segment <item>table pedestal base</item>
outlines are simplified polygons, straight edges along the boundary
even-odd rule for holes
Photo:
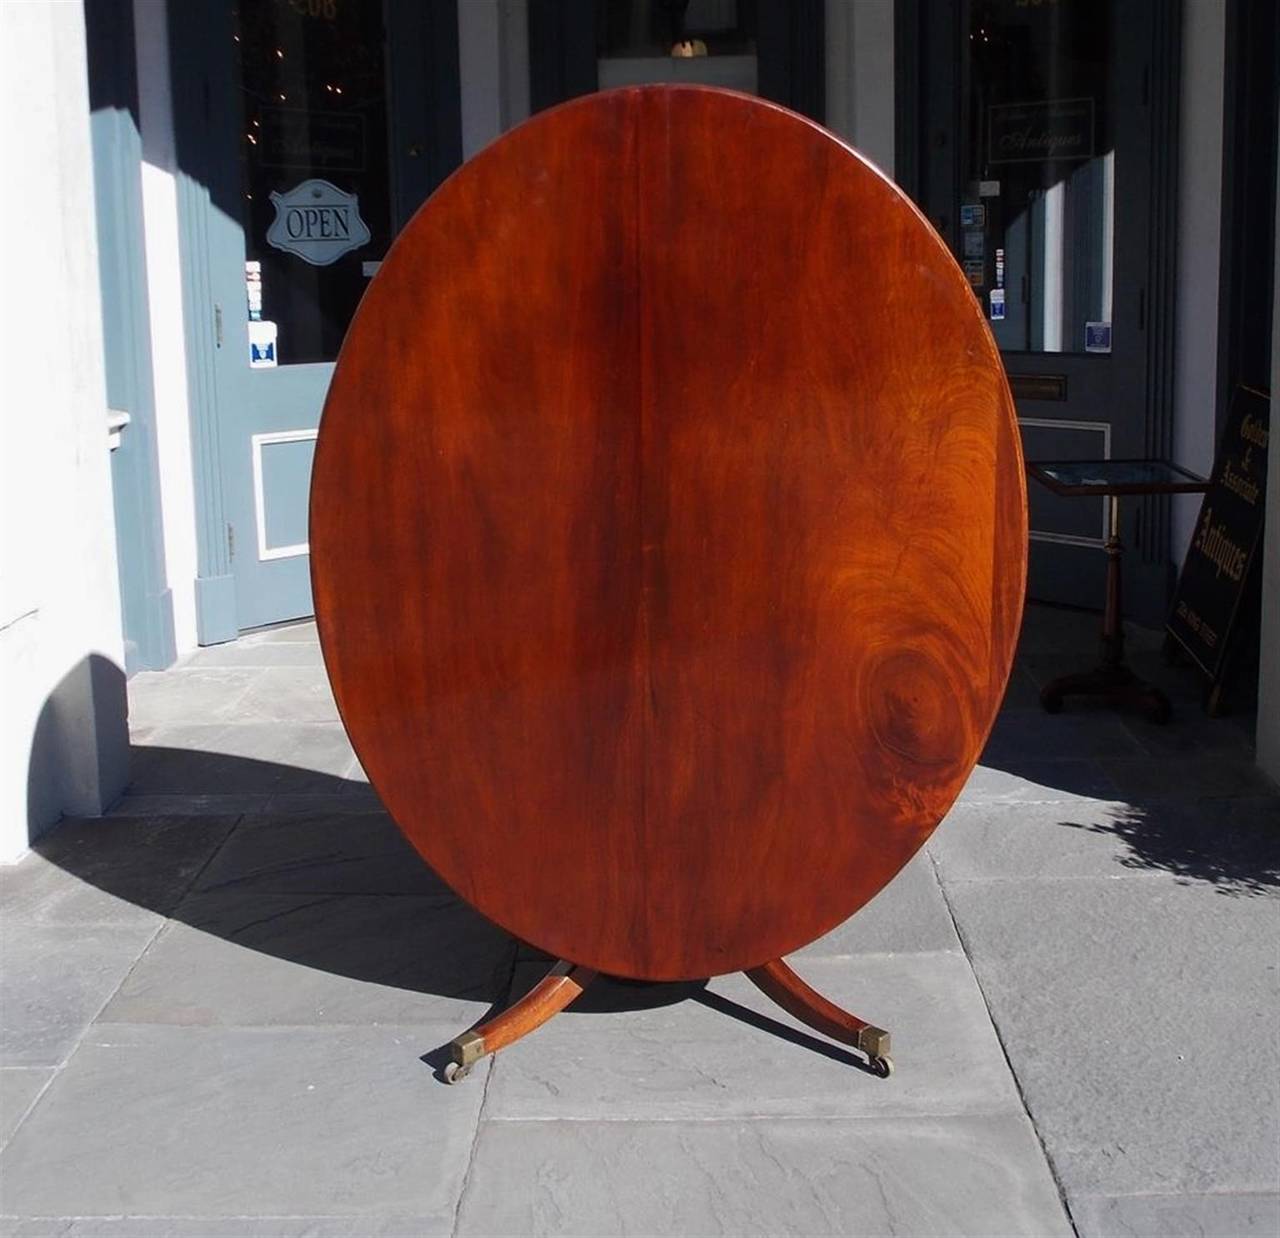
[[[598,974],[591,969],[561,961],[530,991],[498,1015],[456,1038],[449,1046],[450,1060],[442,1072],[446,1083],[456,1083],[467,1076],[476,1062],[537,1029],[577,998]],[[853,1016],[825,998],[809,986],[780,958],[744,973],[757,987],[794,1017],[815,1030],[866,1055],[872,1073],[885,1078],[893,1072],[889,1033]]]
[[[1067,695],[1089,695],[1103,697],[1109,704],[1137,708],[1154,722],[1163,724],[1169,721],[1172,711],[1169,700],[1159,689],[1136,676],[1124,662],[1124,633],[1122,615],[1121,539],[1117,496],[1113,493],[1109,498],[1109,536],[1105,544],[1107,558],[1106,601],[1101,633],[1101,663],[1095,670],[1061,676],[1048,683],[1040,693],[1040,702],[1046,713],[1059,713]]]
[[[1102,697],[1111,705],[1133,708],[1145,714],[1151,721],[1162,724],[1168,722],[1172,712],[1169,700],[1157,687],[1139,678],[1125,665],[1113,667],[1102,666],[1092,671],[1063,675],[1049,682],[1040,693],[1040,702],[1046,712],[1057,713],[1061,711],[1064,698],[1070,695],[1085,695]]]

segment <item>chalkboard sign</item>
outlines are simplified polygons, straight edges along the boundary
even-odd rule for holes
[[[1178,585],[1167,627],[1168,632],[1215,684],[1220,678],[1263,527],[1269,429],[1269,398],[1264,393],[1242,386],[1235,391],[1228,422]]]

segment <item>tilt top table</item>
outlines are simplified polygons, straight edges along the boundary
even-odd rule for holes
[[[1047,683],[1040,693],[1041,707],[1048,713],[1060,713],[1065,697],[1072,695],[1102,696],[1109,704],[1134,707],[1145,713],[1154,722],[1166,724],[1172,715],[1171,703],[1159,688],[1138,677],[1124,661],[1124,647],[1119,500],[1120,496],[1205,492],[1209,481],[1169,462],[1155,459],[1113,460],[1027,462],[1027,470],[1032,477],[1054,493],[1065,496],[1105,497],[1108,502],[1108,536],[1104,547],[1107,557],[1105,604],[1100,637],[1100,662],[1093,670],[1062,675]]]
[[[702,88],[642,87],[590,95],[534,117],[457,170],[405,228],[368,290],[342,349],[324,411],[313,470],[310,547],[319,636],[340,712],[365,771],[399,827],[447,883],[495,923],[564,961],[516,1006],[454,1041],[450,1077],[545,1021],[601,972],[639,980],[689,979],[742,970],[795,1016],[889,1069],[887,1034],[824,1000],[782,958],[827,932],[879,893],[928,838],[970,773],[1003,697],[1022,611],[1027,533],[1024,475],[1013,405],[997,350],[964,276],[925,219],[889,180],[817,124],[752,97]]]

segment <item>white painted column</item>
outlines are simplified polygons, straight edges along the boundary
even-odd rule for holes
[[[141,185],[144,218],[146,270],[150,323],[157,455],[167,582],[171,590],[176,649],[179,656],[197,646],[195,583],[198,572],[196,515],[179,240],[176,151],[169,72],[167,5],[150,0],[133,0],[142,152]]]
[[[827,127],[848,141],[892,177],[894,170],[895,124],[894,0],[825,0]]]
[[[467,159],[530,114],[527,0],[458,0],[459,58],[461,92],[462,155]]]
[[[120,793],[127,778],[128,748],[123,648],[111,489],[83,7],[78,4],[0,4],[0,158],[10,190],[0,197],[0,233],[8,239],[0,327],[0,406],[5,412],[0,450],[0,862],[20,856],[31,839],[63,814],[97,815]]]

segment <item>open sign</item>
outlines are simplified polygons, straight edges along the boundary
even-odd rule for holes
[[[283,193],[273,191],[269,196],[277,213],[266,234],[267,242],[276,248],[296,255],[312,265],[329,265],[343,255],[368,243],[371,234],[359,211],[358,196],[343,191],[324,179],[312,178]]]

